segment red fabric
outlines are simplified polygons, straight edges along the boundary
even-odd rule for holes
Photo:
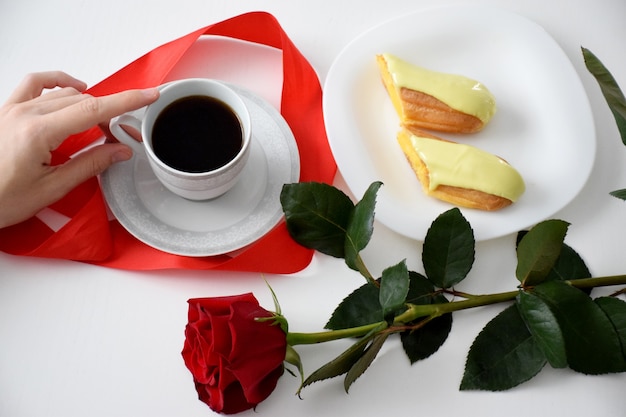
[[[0,250],[17,255],[69,259],[122,269],[144,270],[180,268],[193,269],[211,269],[287,273],[295,272],[308,266],[313,252],[298,245],[289,236],[284,223],[280,224],[263,238],[234,254],[199,258],[179,256],[162,252],[146,245],[134,238],[116,221],[109,221],[98,181],[94,178],[86,182],[51,207],[71,219],[66,225],[55,232],[37,218],[0,230]],[[201,35],[221,35],[275,47],[283,51],[283,86],[280,111],[294,133],[298,146],[301,160],[301,181],[333,182],[336,166],[328,145],[322,113],[322,90],[315,71],[291,41],[273,16],[264,12],[251,12],[203,28],[156,48],[89,89],[88,93],[97,96],[110,94],[128,89],[152,87],[161,84],[174,66]],[[53,154],[53,161],[60,164],[75,153],[102,137],[102,131],[96,127],[69,138]]]

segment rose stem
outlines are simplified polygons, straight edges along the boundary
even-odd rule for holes
[[[394,323],[403,324],[411,322],[421,317],[435,317],[455,311],[504,302],[511,301],[519,294],[519,290],[483,295],[476,295],[466,300],[424,305],[407,304],[408,309],[394,319]],[[306,344],[314,344],[347,338],[363,336],[377,327],[382,326],[385,322],[381,321],[375,323],[351,328],[310,333],[298,333],[290,332],[287,336],[288,344],[292,346]],[[563,281],[577,288],[591,288],[626,284],[626,275],[616,275],[604,277],[579,279],[577,280]]]

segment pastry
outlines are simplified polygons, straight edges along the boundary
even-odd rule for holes
[[[376,56],[383,83],[400,118],[401,125],[417,133],[421,129],[428,129],[456,133],[471,133],[479,131],[487,124],[496,111],[495,98],[484,85],[479,82],[463,76],[438,72],[419,67],[390,54],[386,53]]]
[[[525,192],[525,184],[520,174],[509,163],[490,153],[469,145],[443,140],[427,134],[417,135],[407,129],[402,129],[398,134],[397,138],[401,148],[415,172],[425,194],[459,206],[490,211],[502,209],[516,201]]]

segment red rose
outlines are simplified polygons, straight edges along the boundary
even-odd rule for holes
[[[188,323],[185,330],[185,341],[182,355],[186,366],[192,373],[199,398],[215,411],[228,414],[240,412],[254,407],[269,396],[275,388],[278,378],[282,375],[287,346],[285,332],[271,320],[257,321],[257,318],[273,317],[272,313],[260,307],[256,298],[250,293],[236,296],[193,299],[189,299]]]

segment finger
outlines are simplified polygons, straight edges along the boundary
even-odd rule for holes
[[[28,107],[32,113],[40,115],[57,111],[61,109],[75,104],[84,99],[84,96],[77,90],[71,87],[65,87],[40,96],[25,103],[20,104]]]
[[[121,114],[144,107],[157,99],[159,95],[158,89],[152,88],[143,90],[130,90],[108,96],[94,97],[84,94],[82,100],[70,106],[43,116],[45,124],[48,130],[51,149],[55,148],[67,137],[72,134],[78,133]]]
[[[49,188],[54,199],[59,199],[80,184],[90,178],[100,174],[112,165],[112,164],[130,159],[133,154],[131,149],[127,146],[119,143],[115,144],[110,143],[96,146],[77,155],[62,165],[53,167],[54,171],[48,176],[47,180]]]
[[[72,96],[81,96],[82,92],[73,87],[63,87],[44,93],[39,96],[35,98],[30,100],[29,102],[34,103],[39,103],[65,97]]]
[[[7,100],[7,104],[23,102],[34,98],[40,96],[44,89],[51,89],[57,87],[72,87],[79,91],[84,91],[87,87],[85,83],[61,71],[51,71],[47,72],[41,72],[28,74],[17,87]]]

